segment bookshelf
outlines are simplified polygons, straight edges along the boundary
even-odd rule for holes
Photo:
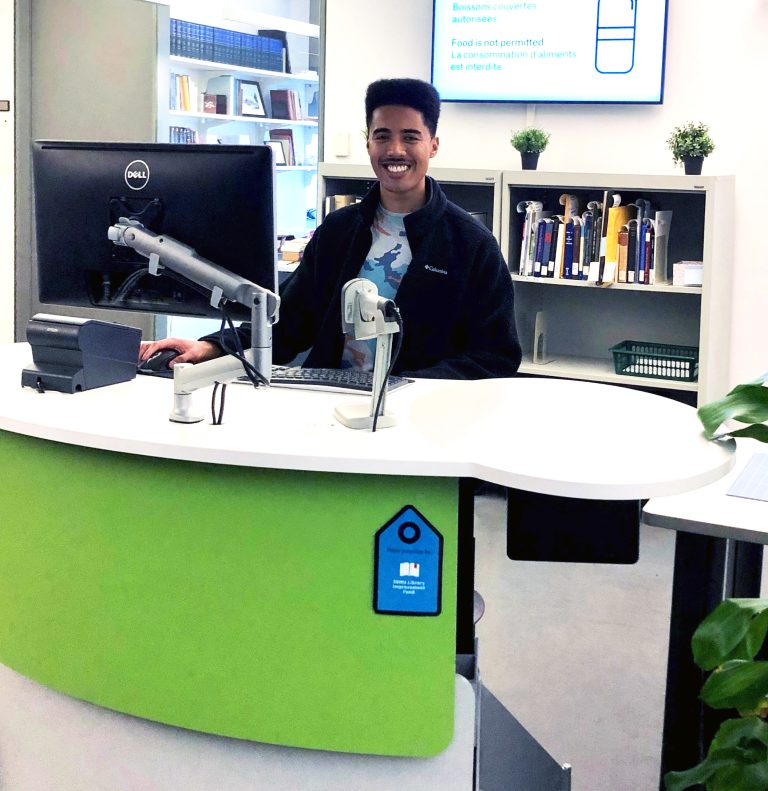
[[[320,89],[318,66],[319,27],[303,20],[241,12],[235,15],[225,9],[218,15],[213,11],[206,15],[158,6],[157,141],[162,142],[193,142],[261,145],[279,134],[278,130],[290,130],[292,144],[284,148],[286,163],[276,165],[276,203],[278,236],[301,236],[316,227],[317,169],[319,137],[318,113]],[[203,30],[212,36],[211,31],[228,31],[233,35],[213,52],[213,43],[190,44],[189,30]],[[290,117],[276,117],[272,91],[288,92],[292,96]],[[272,48],[269,55],[256,54],[255,48],[275,36],[282,36],[285,47]],[[256,97],[256,105],[243,106],[243,87]],[[197,27],[182,30],[178,22]],[[211,105],[211,97],[218,97],[218,106]]]
[[[502,173],[501,244],[515,283],[517,323],[524,354],[520,373],[587,380],[655,389],[673,394],[690,403],[702,403],[724,395],[727,390],[731,304],[731,277],[734,180],[731,176],[700,177],[506,171]],[[655,210],[672,210],[668,247],[670,278],[672,263],[686,259],[704,262],[704,275],[702,287],[620,284],[602,286],[584,281],[520,276],[519,267],[524,215],[516,210],[520,202],[536,199],[555,214],[561,213],[560,196],[565,193],[577,195],[582,210],[590,200],[601,200],[605,190],[621,193],[623,205],[641,197],[650,200]],[[626,340],[699,347],[699,370],[696,382],[616,374],[610,347]],[[546,317],[546,357],[537,363],[533,359],[536,314]],[[588,414],[588,405],[572,405],[580,414]]]
[[[665,176],[430,168],[430,175],[437,179],[451,201],[480,216],[499,241],[515,285],[517,325],[524,353],[521,374],[578,379],[657,390],[692,404],[713,400],[727,393],[731,311],[731,280],[734,180],[732,176]],[[672,211],[668,248],[669,271],[676,260],[697,260],[705,263],[702,287],[681,287],[662,282],[655,285],[614,284],[602,287],[585,281],[526,277],[518,274],[524,216],[515,210],[520,201],[539,200],[553,213],[561,213],[560,196],[565,193],[577,195],[582,210],[590,200],[601,200],[605,190],[621,193],[623,204],[641,197],[651,201],[654,210]],[[699,347],[698,378],[693,381],[616,374],[611,347],[626,340]],[[343,195],[362,197],[375,181],[371,166],[319,163],[319,211],[324,215],[328,197]],[[546,318],[547,362],[533,362],[535,316],[542,310]],[[578,412],[588,414],[588,405],[571,405]]]

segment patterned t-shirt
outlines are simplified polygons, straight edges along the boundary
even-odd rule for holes
[[[412,259],[412,255],[405,231],[404,220],[405,214],[393,213],[379,205],[372,226],[372,244],[358,276],[372,281],[377,286],[380,296],[389,299],[394,299],[402,279]],[[368,371],[373,370],[376,344],[376,339],[371,339],[358,341],[348,335],[345,340],[341,368],[357,368]]]

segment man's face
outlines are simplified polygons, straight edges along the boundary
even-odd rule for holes
[[[402,212],[413,211],[425,203],[425,179],[430,159],[437,153],[439,141],[437,137],[432,137],[424,122],[422,114],[413,108],[397,105],[386,105],[378,108],[373,112],[370,125],[367,147],[373,169],[380,183],[382,203],[387,210]]]

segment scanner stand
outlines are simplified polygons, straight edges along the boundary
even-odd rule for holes
[[[346,334],[352,333],[357,341],[376,338],[376,345],[370,404],[368,407],[358,401],[338,405],[334,411],[334,417],[344,426],[355,429],[369,429],[390,427],[396,424],[395,416],[386,413],[386,382],[390,366],[392,349],[392,337],[399,329],[397,309],[393,301],[379,296],[376,284],[364,278],[356,278],[346,283],[342,290],[342,331]]]

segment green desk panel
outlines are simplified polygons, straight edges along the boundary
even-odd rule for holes
[[[0,431],[0,661],[24,675],[63,693],[126,713],[194,730],[271,743],[359,753],[424,756],[438,753],[448,745],[453,734],[456,572],[457,486],[454,479],[357,475],[270,470],[178,461],[96,450]],[[444,536],[442,613],[435,617],[376,615],[372,606],[374,533],[406,504],[414,505]]]

